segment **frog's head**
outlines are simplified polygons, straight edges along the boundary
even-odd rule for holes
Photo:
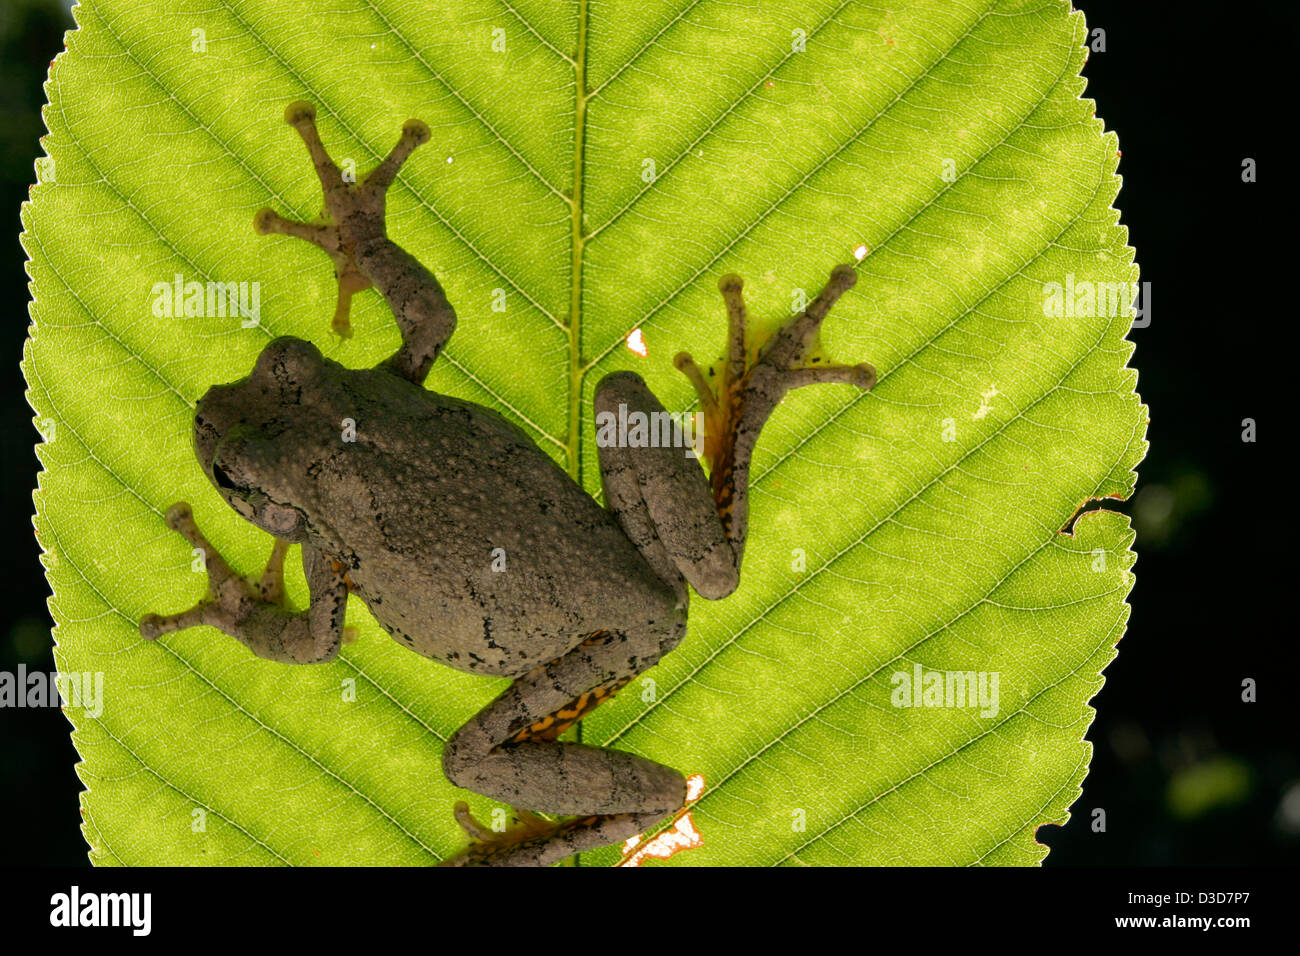
[[[306,539],[306,517],[295,492],[304,464],[294,450],[293,436],[304,391],[323,367],[324,358],[316,347],[300,339],[283,336],[266,345],[249,377],[227,385],[212,386],[196,405],[193,436],[197,457],[210,482],[238,514],[276,537],[298,542]]]

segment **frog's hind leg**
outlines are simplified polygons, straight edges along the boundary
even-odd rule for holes
[[[711,466],[708,480],[688,449],[699,443],[674,440],[688,431],[678,422],[665,430],[668,415],[640,377],[630,372],[614,372],[601,380],[595,391],[598,454],[606,506],[613,512],[628,537],[664,581],[685,580],[707,599],[723,598],[737,588],[747,533],[747,492],[750,457],[763,424],[789,389],[816,383],[847,383],[866,389],[875,383],[875,371],[870,365],[836,366],[814,356],[819,328],[835,301],[854,284],[857,275],[851,265],[837,266],[823,290],[804,311],[792,317],[759,349],[750,340],[740,278],[730,274],[719,282],[729,316],[728,350],[719,372],[707,376],[685,352],[674,361],[693,383],[701,400],[704,422],[703,454]]]
[[[718,600],[735,590],[739,580],[739,563],[694,451],[694,440],[680,419],[674,421],[638,374],[625,371],[608,374],[598,383],[594,396],[599,464],[605,504],[621,524],[625,533],[662,581],[676,582],[683,576],[703,597]],[[631,423],[627,435],[619,436],[611,426],[624,421]],[[635,443],[631,437],[638,426],[642,429]]]
[[[451,737],[444,752],[443,767],[452,783],[517,807],[548,814],[570,815],[574,818],[551,821],[527,813],[518,827],[497,835],[472,826],[466,810],[457,814],[477,841],[448,865],[549,865],[578,852],[624,840],[651,827],[682,806],[686,797],[685,779],[674,770],[634,754],[556,739],[567,729],[645,669],[680,638],[685,620],[675,619],[634,634],[598,632],[561,657],[523,676]]]
[[[705,457],[709,460],[712,495],[739,568],[747,536],[747,484],[752,453],[763,425],[789,389],[820,383],[850,384],[865,390],[874,387],[877,371],[866,362],[850,366],[829,363],[816,354],[820,327],[835,302],[856,283],[857,273],[852,263],[834,267],[825,286],[805,309],[787,319],[773,336],[760,345],[750,341],[741,278],[727,274],[718,282],[729,316],[728,350],[719,373],[707,377],[687,352],[678,353],[673,363],[690,379],[701,401],[705,420]]]
[[[350,303],[353,295],[374,285],[392,308],[403,339],[401,348],[384,363],[384,368],[420,384],[456,326],[456,315],[438,281],[427,269],[386,235],[386,191],[413,150],[430,139],[429,127],[417,119],[408,120],[390,154],[360,183],[348,181],[326,151],[315,125],[315,107],[304,101],[296,101],[287,107],[284,119],[298,131],[309,152],[322,187],[325,209],[318,223],[304,223],[284,218],[267,207],[258,211],[254,219],[255,230],[263,234],[274,233],[302,238],[322,248],[332,258],[338,283],[338,297],[332,327],[341,337],[350,335]]]

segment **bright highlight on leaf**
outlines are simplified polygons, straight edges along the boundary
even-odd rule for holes
[[[652,836],[633,837],[624,842],[622,849],[623,855],[617,865],[621,867],[639,867],[648,859],[666,860],[686,850],[695,849],[704,845],[703,837],[695,825],[690,809],[701,797],[705,789],[705,781],[703,775],[695,774],[686,778],[687,792],[685,805],[668,823]]]
[[[852,249],[859,277],[822,330],[827,355],[869,359],[880,379],[871,392],[829,386],[792,391],[763,432],[752,471],[749,542],[740,591],[722,603],[692,602],[688,637],[657,667],[582,722],[583,741],[627,749],[708,778],[673,864],[1033,864],[1045,856],[1035,828],[1065,821],[1089,766],[1090,701],[1124,631],[1134,556],[1126,517],[1093,509],[1060,534],[1084,503],[1131,494],[1148,420],[1127,365],[1136,267],[1116,210],[1118,145],[1082,97],[1085,24],[1064,0],[920,0],[883,7],[860,0],[621,0],[412,3],[339,0],[325,17],[308,1],[93,0],[75,8],[80,27],[52,68],[44,173],[22,215],[36,323],[22,363],[44,441],[36,524],[52,589],[59,669],[105,674],[102,714],[70,706],[90,858],[101,864],[432,864],[464,846],[440,763],[443,741],[505,686],[418,657],[383,634],[359,600],[347,612],[358,637],[333,665],[292,668],[263,662],[217,632],[193,629],[147,645],[136,630],[143,613],[186,605],[202,589],[201,563],[161,522],[168,504],[187,499],[212,542],[243,572],[263,566],[271,541],[228,509],[201,475],[189,440],[194,402],[211,385],[243,378],[271,337],[296,334],[350,367],[375,366],[399,341],[391,314],[373,291],[355,296],[350,340],[328,336],[336,280],[316,249],[253,233],[252,213],[264,205],[306,222],[319,212],[319,188],[280,112],[293,99],[316,102],[323,139],[364,173],[390,148],[395,124],[419,116],[434,140],[403,169],[387,200],[392,237],[438,274],[461,322],[428,387],[499,409],[593,492],[599,489],[590,401],[602,374],[632,367],[674,413],[693,408],[692,388],[670,363],[680,349],[707,360],[718,349],[718,276],[744,275],[750,314],[779,320]],[[205,289],[245,284],[240,309],[153,312],[151,290],[178,277]],[[589,865],[617,864],[622,847],[586,854]],[[1090,298],[1053,303],[1046,292],[1085,288]],[[289,596],[306,606],[295,550]],[[470,795],[477,820],[502,809]]]
[[[648,356],[648,348],[644,340],[642,330],[638,328],[632,331],[627,337],[626,343],[629,350],[642,357]]]

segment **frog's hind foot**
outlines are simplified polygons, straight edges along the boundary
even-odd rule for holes
[[[729,323],[727,354],[720,367],[706,374],[685,351],[677,354],[673,364],[691,380],[703,407],[705,429],[704,456],[708,461],[715,502],[731,539],[743,547],[745,516],[740,514],[750,456],[764,423],[789,389],[817,383],[851,384],[865,390],[876,384],[876,371],[870,364],[836,365],[817,355],[821,324],[837,300],[856,284],[857,274],[853,264],[836,265],[824,287],[803,311],[791,316],[765,342],[754,341],[750,333],[741,277],[729,273],[718,282],[727,307]]]
[[[503,834],[492,834],[462,811],[457,814],[476,841],[450,865],[548,866],[576,853],[624,840],[648,829],[680,808],[686,799],[686,780],[674,770],[636,754],[556,739],[570,726],[608,698],[633,675],[649,667],[680,638],[682,624],[660,621],[627,632],[595,631],[558,658],[521,676],[447,740],[442,765],[450,782],[515,807],[526,807],[549,816],[521,813],[521,824]]]
[[[297,130],[305,144],[315,167],[324,194],[324,211],[316,223],[306,223],[288,219],[268,208],[261,208],[254,216],[254,229],[261,234],[280,234],[304,239],[323,249],[332,259],[338,281],[338,299],[332,325],[334,331],[345,338],[351,334],[349,317],[351,296],[373,285],[371,280],[358,263],[358,247],[385,237],[385,194],[403,163],[417,147],[430,139],[430,130],[422,121],[411,119],[404,124],[400,138],[388,155],[360,184],[345,176],[326,151],[315,125],[316,108],[307,101],[295,101],[286,108],[285,121]]]
[[[550,819],[530,811],[514,808],[516,823],[498,832],[477,820],[470,811],[467,803],[460,801],[455,804],[453,811],[456,821],[470,838],[471,843],[458,854],[444,861],[442,866],[529,865],[535,854],[533,849],[545,845],[562,827],[562,821]]]
[[[479,866],[506,867],[547,866],[576,853],[623,841],[642,832],[662,819],[663,814],[636,814],[592,815],[551,819],[525,810],[515,809],[517,823],[501,832],[493,831],[475,819],[464,802],[458,802],[454,809],[456,820],[471,838],[471,844],[458,854],[442,862],[442,866]]]

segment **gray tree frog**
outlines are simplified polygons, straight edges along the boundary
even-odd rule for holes
[[[347,596],[361,597],[382,627],[412,650],[466,672],[514,678],[512,685],[450,737],[442,764],[452,783],[519,808],[521,822],[500,834],[482,827],[461,803],[454,812],[472,841],[452,864],[542,865],[643,832],[683,806],[686,785],[681,773],[635,754],[557,739],[564,731],[678,644],[687,629],[688,584],[705,599],[721,599],[736,589],[747,530],[747,479],[752,451],[763,423],[789,388],[832,381],[870,389],[877,375],[870,365],[838,366],[814,356],[818,329],[834,302],[856,282],[852,265],[837,265],[821,292],[763,343],[750,342],[741,279],[729,274],[719,282],[729,316],[728,352],[717,374],[707,375],[683,352],[674,362],[691,379],[703,405],[710,478],[681,447],[599,447],[604,508],[517,427],[493,410],[423,388],[424,378],[456,326],[456,316],[435,276],[386,236],[385,193],[405,159],[431,136],[425,123],[408,120],[393,151],[360,183],[346,182],[319,139],[311,103],[294,102],[285,117],[304,139],[324,192],[324,213],[316,223],[293,222],[265,208],[254,217],[256,231],[300,237],[323,248],[333,260],[340,290],[334,329],[346,330],[350,297],[373,285],[385,297],[401,330],[402,347],[375,369],[346,369],[300,338],[280,337],[266,345],[247,378],[210,388],[197,404],[192,434],[198,459],[211,483],[232,509],[276,539],[261,577],[238,574],[204,538],[184,502],[171,506],[165,523],[207,554],[208,595],[187,612],[143,618],[139,629],[147,640],[199,624],[216,627],[268,660],[301,664],[331,661],[341,650]],[[625,371],[605,375],[594,392],[596,411],[665,412],[638,374]],[[287,549],[300,543],[311,605],[297,612],[284,601],[282,568]],[[341,441],[342,420],[355,421],[355,441]],[[508,556],[505,573],[491,567],[499,548]]]

